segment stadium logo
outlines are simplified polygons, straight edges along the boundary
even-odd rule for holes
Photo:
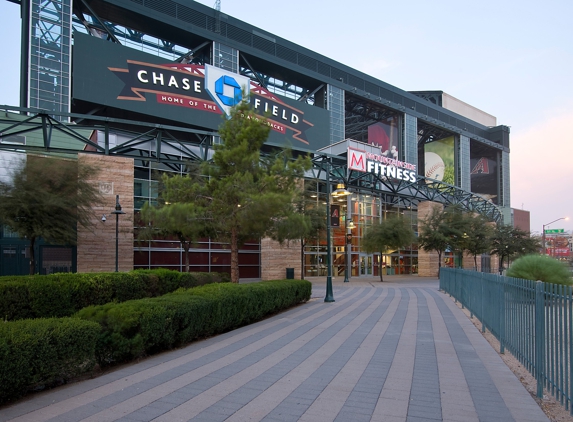
[[[490,174],[489,167],[488,159],[484,157],[482,157],[476,164],[472,170],[471,173],[472,175],[479,174]]]
[[[228,117],[233,106],[242,101],[249,101],[253,109],[273,131],[283,134],[290,133],[293,139],[309,145],[305,131],[314,125],[305,119],[304,112],[287,104],[269,91],[246,77],[208,65],[204,66],[188,64],[172,63],[160,65],[127,60],[127,68],[108,68],[125,84],[117,97],[118,100],[125,100],[146,102],[152,98],[149,94],[154,95],[157,103],[161,104],[188,108],[212,113],[223,114]]]
[[[216,67],[205,65],[205,83],[206,89],[213,100],[219,107],[227,117],[230,117],[231,108],[244,100],[248,100],[250,91],[251,82],[249,78],[237,74],[233,74]]]

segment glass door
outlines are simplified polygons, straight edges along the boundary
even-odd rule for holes
[[[360,254],[359,257],[359,276],[372,276],[373,274],[373,256],[369,254]]]

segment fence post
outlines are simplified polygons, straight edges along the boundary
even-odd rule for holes
[[[543,368],[544,364],[544,327],[545,323],[544,318],[544,309],[545,305],[544,290],[544,283],[538,279],[535,286],[535,366],[536,368],[535,373],[537,384],[537,391],[536,393],[538,398],[543,398],[543,378],[544,372]]]
[[[481,300],[481,316],[480,316],[482,324],[482,333],[485,333],[486,330],[485,325],[484,305],[485,300],[484,299],[484,287],[485,283],[483,278],[480,283],[481,291],[481,296],[480,294]]]
[[[500,295],[500,307],[499,313],[500,311],[499,319],[500,323],[499,327],[500,345],[500,354],[504,354],[505,346],[504,348],[505,338],[505,326],[506,322],[505,313],[505,287],[506,283],[504,277],[499,277],[501,294]]]

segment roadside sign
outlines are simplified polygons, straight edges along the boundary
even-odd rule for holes
[[[555,234],[564,233],[564,229],[546,229],[545,232],[545,234]]]

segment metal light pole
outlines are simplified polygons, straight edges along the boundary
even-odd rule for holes
[[[546,250],[546,244],[545,227],[548,226],[553,223],[562,220],[568,220],[569,217],[561,217],[549,223],[543,224],[542,237],[543,255],[547,255]]]
[[[118,231],[119,225],[119,216],[120,214],[124,214],[126,213],[122,211],[122,208],[119,202],[119,195],[116,195],[116,201],[115,210],[110,214],[115,214],[116,218],[116,234],[115,255],[115,272],[118,272],[118,239],[119,229]]]
[[[345,219],[345,238],[344,240],[345,244],[344,255],[345,271],[345,275],[344,282],[349,282],[348,269],[348,239],[347,241],[348,228],[353,228],[353,223],[351,222],[352,226],[348,226],[348,216],[350,207],[348,199],[346,204],[347,208]],[[347,190],[345,184],[341,183],[338,183],[336,189],[332,194],[333,197],[346,197],[352,194]]]
[[[326,196],[327,218],[327,270],[326,291],[325,302],[336,302],[333,296],[332,283],[332,278],[331,255],[331,226],[330,203],[331,188],[330,181],[330,160],[327,156],[326,175]]]
[[[350,199],[347,203],[347,208],[345,220],[345,229],[346,227],[345,234],[345,275],[344,282],[349,282],[349,265],[350,261],[349,256],[349,249],[348,245],[351,244],[351,240],[352,236],[351,231],[354,227],[354,224],[352,220],[348,223],[349,216],[351,216],[350,211]]]

